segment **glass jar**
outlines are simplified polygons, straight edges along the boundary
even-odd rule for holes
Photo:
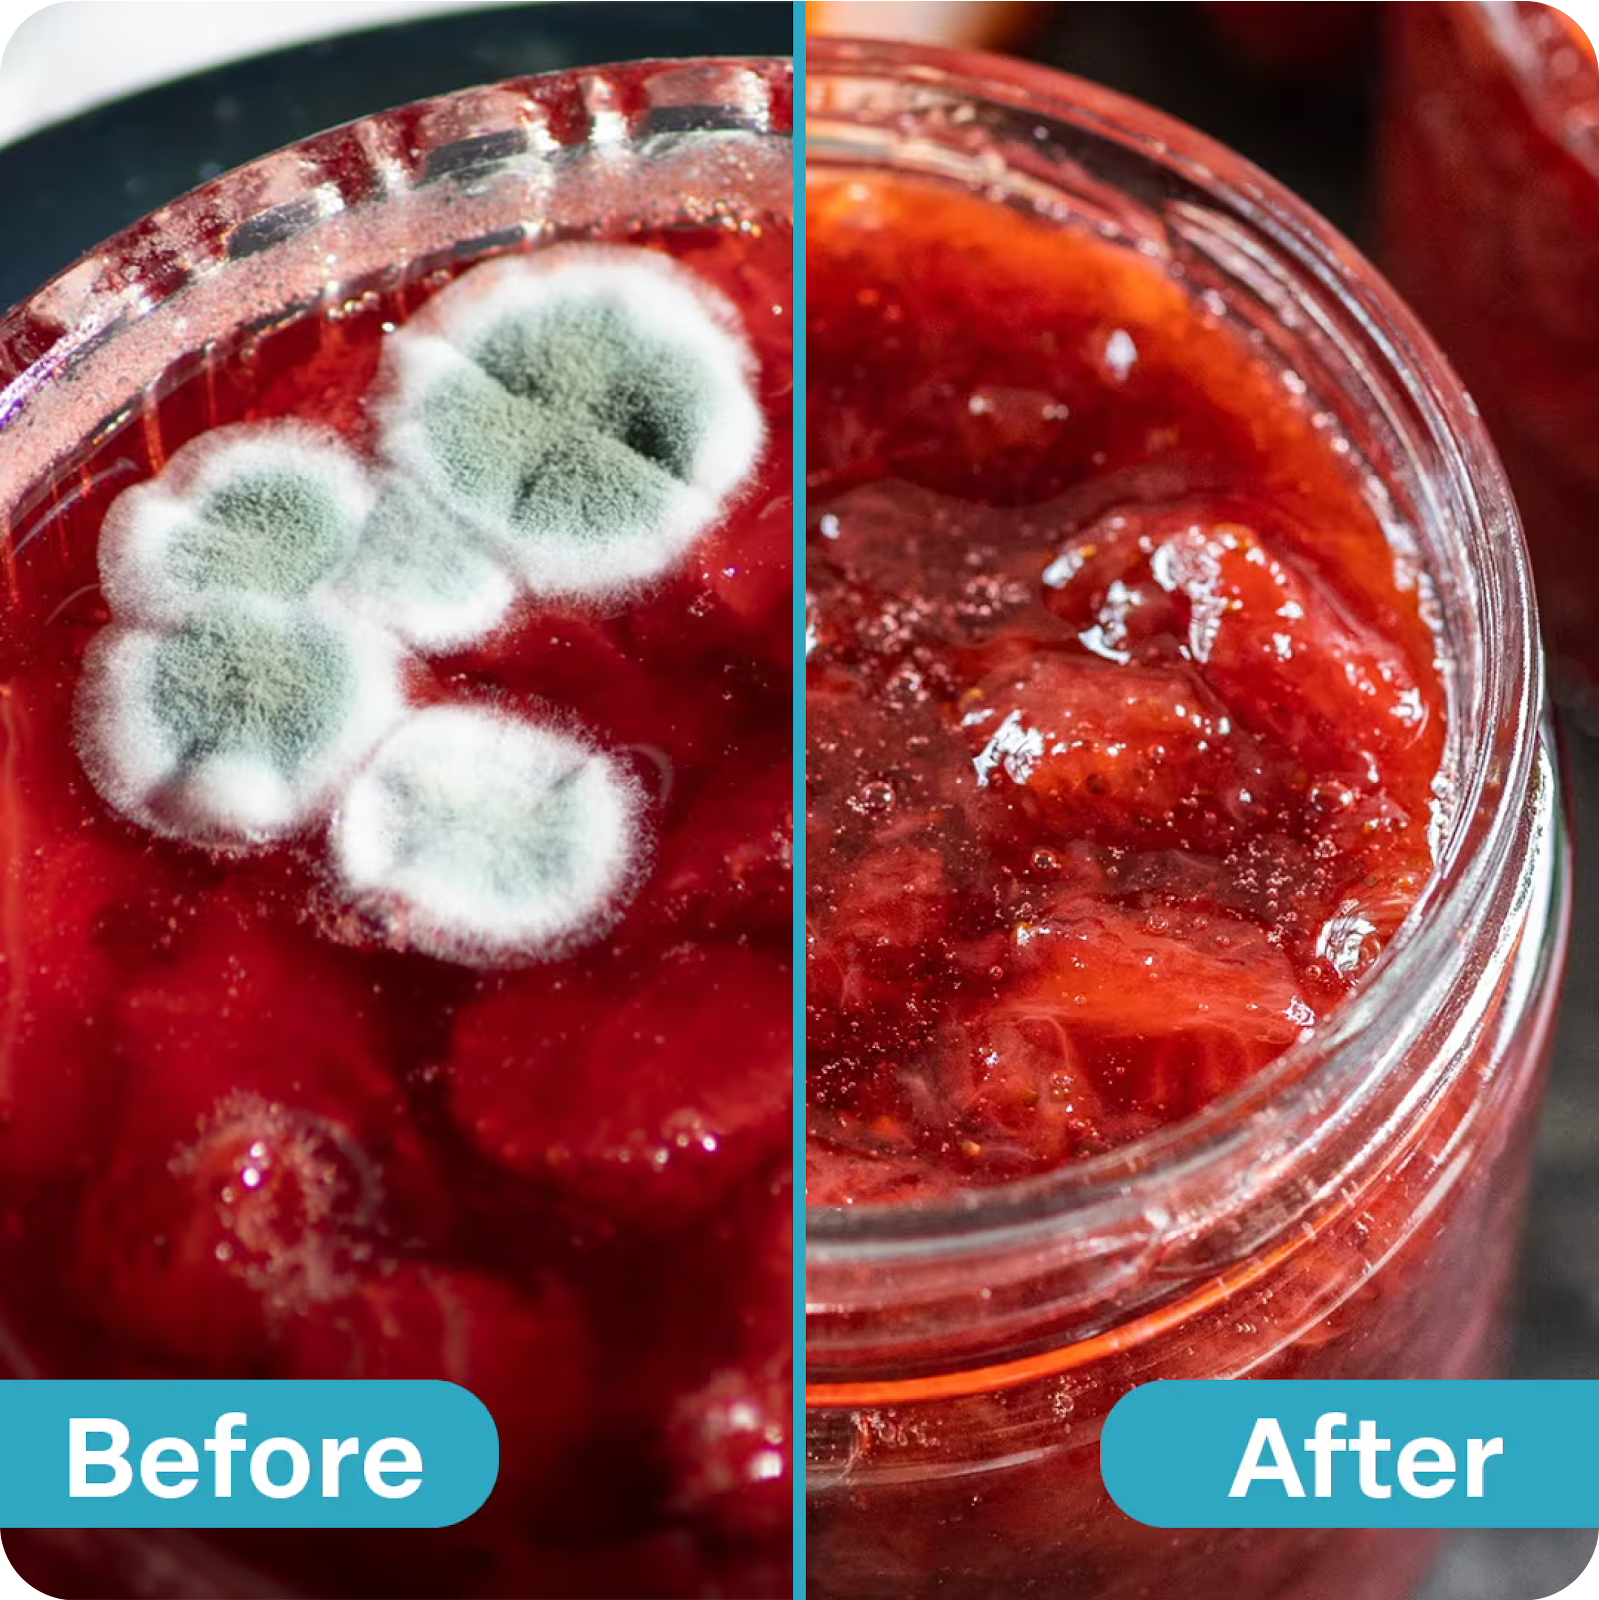
[[[1379,259],[1439,340],[1480,406],[1512,481],[1540,585],[1540,608],[1559,688],[1599,689],[1599,580],[1592,563],[1592,537],[1599,515],[1599,270],[1599,73],[1591,46],[1570,19],[1553,7],[1516,0],[1472,0],[1384,7],[1389,49],[1378,165]]]
[[[791,946],[785,822],[790,800],[792,74],[785,61],[682,60],[595,68],[497,84],[375,115],[267,156],[179,199],[97,248],[0,320],[0,517],[6,573],[0,663],[0,1377],[441,1377],[473,1387],[500,1422],[501,1479],[486,1507],[458,1528],[413,1531],[31,1532],[7,1537],[18,1571],[52,1593],[163,1597],[791,1592]],[[648,245],[717,287],[740,318],[764,429],[737,497],[688,561],[604,612],[542,605],[537,628],[467,651],[429,681],[509,708],[534,694],[598,731],[648,799],[659,864],[605,938],[555,961],[484,973],[367,937],[334,914],[315,834],[258,855],[216,857],[126,825],[96,799],[74,745],[72,706],[84,651],[109,618],[95,556],[106,503],[210,426],[293,415],[337,429],[351,458],[368,448],[363,394],[391,330],[464,266],[562,240]],[[675,1098],[617,1132],[620,1163],[673,1180],[642,1192],[578,1187],[476,1145],[460,1094],[463,1016],[513,1081],[575,1050],[615,1073],[650,1057]],[[632,938],[636,984],[600,1001],[621,944]],[[610,1111],[596,1085],[567,1153]],[[567,1020],[538,1008],[566,983]],[[718,1001],[736,991],[737,1042]],[[621,732],[630,703],[649,726]]]
[[[1414,1586],[1432,1548],[1428,1534],[1401,1532],[1173,1532],[1134,1525],[1108,1502],[1097,1471],[1100,1422],[1133,1385],[1173,1377],[1467,1377],[1494,1371],[1565,932],[1568,876],[1531,588],[1514,508],[1477,416],[1425,334],[1372,269],[1311,212],[1239,158],[1149,109],[1091,85],[1010,61],[865,43],[814,42],[808,55],[807,154],[811,172],[911,175],[1118,242],[1155,259],[1299,383],[1346,448],[1393,540],[1418,549],[1434,583],[1451,722],[1435,878],[1365,984],[1317,1034],[1187,1122],[1052,1174],[944,1200],[810,1210],[807,1250],[809,1581],[813,1597],[1049,1595],[1081,1600],[1176,1594],[1204,1600],[1398,1600]]]

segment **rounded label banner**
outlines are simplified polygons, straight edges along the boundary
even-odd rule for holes
[[[448,1381],[334,1381],[0,1381],[0,1526],[53,1528],[258,1527],[441,1527],[464,1520],[484,1503],[498,1475],[499,1439],[491,1414],[472,1393]]]
[[[1599,1383],[1567,1380],[1421,1381],[1291,1381],[1242,1379],[1161,1381],[1133,1390],[1118,1403],[1104,1422],[1100,1464],[1107,1491],[1126,1515],[1149,1525],[1173,1528],[1563,1528],[1599,1526]]]

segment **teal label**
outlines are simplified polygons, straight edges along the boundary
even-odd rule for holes
[[[96,1381],[0,1381],[0,1526],[49,1528],[364,1527],[439,1527],[465,1520],[485,1502],[498,1474],[499,1436],[487,1408],[467,1390],[444,1381]]]
[[[1175,1528],[1562,1528],[1599,1526],[1599,1381],[1317,1381],[1193,1380],[1157,1382],[1134,1390],[1119,1402],[1104,1422],[1101,1450],[1103,1482],[1125,1514],[1148,1525]]]

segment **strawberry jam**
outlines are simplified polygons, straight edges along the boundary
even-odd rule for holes
[[[1123,96],[1021,63],[862,42],[816,41],[809,53],[809,983],[806,1472],[808,1581],[815,1600],[1189,1597],[1193,1600],[1410,1600],[1433,1545],[1425,1531],[1163,1530],[1134,1523],[1108,1498],[1099,1469],[1104,1418],[1132,1387],[1165,1379],[1486,1377],[1493,1374],[1562,948],[1565,874],[1528,573],[1502,473],[1457,383],[1391,291],[1320,219],[1229,151]]]
[[[83,732],[105,705],[81,694],[85,659],[119,618],[96,573],[107,509],[136,485],[170,483],[173,457],[223,426],[314,425],[364,471],[380,447],[375,395],[389,349],[456,274],[354,284],[338,305],[249,328],[174,365],[156,391],[11,504],[1,695],[0,1275],[9,1376],[442,1377],[474,1389],[500,1426],[501,1476],[487,1507],[459,1528],[398,1534],[16,1535],[7,1544],[20,1570],[54,1593],[200,1595],[788,1594],[789,1578],[791,943],[790,931],[791,229],[779,218],[631,233],[625,244],[713,292],[737,314],[763,439],[753,464],[688,550],[649,579],[597,597],[517,590],[502,620],[476,638],[406,656],[405,703],[480,713],[482,729],[549,727],[583,752],[602,751],[633,837],[626,893],[586,932],[519,959],[469,960],[411,937],[419,923],[352,896],[330,864],[329,828],[351,830],[354,803],[240,850],[186,839],[168,816],[107,804]]]
[[[1386,537],[1339,444],[1293,386],[1154,261],[982,201],[905,180],[814,182],[808,247],[809,1197],[817,1205],[912,1200],[1040,1173],[1108,1151],[1192,1115],[1317,1029],[1375,963],[1427,879],[1446,715],[1424,573]]]

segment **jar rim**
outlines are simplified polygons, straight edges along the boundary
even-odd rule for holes
[[[1411,1011],[1423,976],[1443,964],[1462,934],[1487,919],[1535,786],[1544,692],[1534,597],[1520,525],[1501,467],[1468,395],[1431,338],[1375,268],[1317,213],[1249,161],[1183,123],[1130,97],[1053,69],[988,54],[856,39],[809,41],[806,114],[826,116],[830,79],[863,79],[1050,119],[1094,140],[1121,145],[1196,185],[1341,298],[1440,448],[1473,515],[1443,531],[1465,540],[1469,568],[1484,579],[1470,697],[1451,696],[1446,768],[1457,778],[1454,811],[1437,851],[1437,870],[1368,978],[1309,1040],[1296,1043],[1249,1081],[1185,1120],[1116,1149],[1054,1171],[934,1200],[807,1208],[807,1264],[814,1270],[891,1266],[1020,1245],[1030,1237],[1108,1233],[1154,1196],[1232,1170],[1283,1138],[1285,1126],[1343,1100],[1385,1071],[1385,1057],[1367,1048],[1379,1021],[1390,1031]],[[1487,735],[1467,738],[1463,711],[1482,718]]]
[[[307,291],[403,264],[441,246],[447,227],[458,223],[457,240],[473,239],[472,224],[493,216],[496,202],[473,200],[496,179],[545,167],[570,189],[569,157],[587,150],[613,161],[624,150],[646,159],[684,148],[693,134],[747,136],[786,146],[793,137],[793,66],[786,56],[685,56],[598,63],[503,79],[379,110],[269,151],[188,190],[92,247],[0,315],[0,439],[7,449],[7,491],[20,494],[117,407],[128,404],[176,353],[169,341],[149,336],[134,356],[135,335],[160,323],[198,344],[216,330],[190,307],[200,289],[211,295],[205,308],[230,328],[269,318]],[[706,219],[752,202],[724,167],[719,192],[701,194],[659,183],[662,202]],[[95,371],[99,416],[63,418],[39,403],[85,368]],[[286,246],[331,235],[321,285],[303,265],[273,275]],[[403,201],[423,241],[381,230],[371,219]],[[532,237],[540,219],[532,208],[548,195],[528,188],[518,217],[521,236]],[[208,286],[224,271],[229,279],[227,304]],[[107,346],[124,352],[113,376],[105,372]],[[421,197],[428,197],[430,228],[416,222]],[[597,182],[591,209],[604,206]]]

